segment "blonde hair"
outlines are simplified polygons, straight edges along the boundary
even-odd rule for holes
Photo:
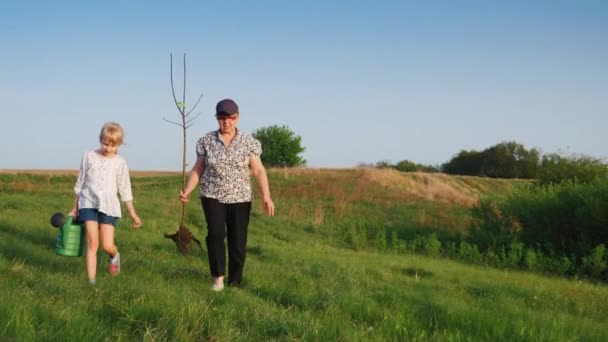
[[[117,146],[123,145],[123,129],[118,123],[114,122],[109,122],[104,124],[101,130],[99,138],[101,143],[108,143]]]

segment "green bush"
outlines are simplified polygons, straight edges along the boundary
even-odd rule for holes
[[[421,251],[424,254],[430,256],[439,256],[441,251],[441,243],[439,239],[438,238],[437,233],[433,232],[424,238],[423,239]]]
[[[569,180],[584,183],[590,182],[599,177],[607,178],[608,174],[608,166],[599,159],[583,155],[563,156],[555,153],[543,156],[538,175],[538,180],[540,185],[552,184],[556,184]]]
[[[608,265],[608,254],[606,248],[604,244],[600,244],[593,249],[590,254],[582,258],[582,270],[593,278],[600,278],[607,271]]]
[[[387,240],[386,237],[386,231],[383,229],[378,229],[374,240],[374,244],[376,248],[377,249],[381,251],[386,250],[388,246]]]
[[[523,255],[523,264],[527,269],[563,274],[579,273],[595,278],[601,278],[606,266],[605,250],[601,246],[608,246],[608,178],[596,178],[585,183],[572,180],[565,180],[560,183],[516,189],[502,199],[484,199],[472,210],[474,219],[469,231],[468,240],[478,246],[485,255],[486,263],[500,264],[500,247],[507,249],[505,265],[512,267],[521,262]],[[524,246],[527,250],[522,256],[521,251]]]
[[[508,251],[505,263],[507,267],[516,268],[520,267],[520,265],[524,256],[524,247],[523,243],[519,242],[512,242],[509,246],[509,251]]]
[[[261,158],[264,165],[275,167],[292,167],[305,165],[306,161],[299,155],[306,150],[301,144],[301,137],[297,135],[285,126],[275,126],[264,127],[254,131],[252,135],[261,142],[263,150]]]
[[[424,172],[431,173],[438,172],[440,168],[430,165],[426,165],[418,163],[413,162],[408,160],[403,160],[392,166],[397,170],[403,172]]]
[[[346,240],[354,250],[359,250],[364,249],[367,245],[367,239],[365,231],[360,230],[357,226],[350,226],[347,231],[347,238]]]
[[[482,255],[479,251],[478,247],[465,241],[461,241],[459,248],[459,258],[466,261],[474,263],[480,263],[482,260]]]
[[[486,251],[483,256],[484,261],[487,265],[502,268],[507,267],[506,260],[507,260],[506,253],[504,247],[500,247],[496,250],[490,249]]]
[[[397,170],[401,172],[419,172],[434,173],[439,172],[439,167],[428,165],[416,163],[408,160],[404,160],[397,162],[399,163],[393,164],[387,160],[377,161],[375,164],[367,164],[363,163],[358,165],[361,167],[374,167],[380,169],[393,169]]]
[[[527,269],[532,271],[539,270],[539,263],[537,254],[535,250],[533,249],[528,249],[525,251],[524,258],[524,264]]]
[[[496,250],[504,246],[507,246],[518,240],[518,236],[521,226],[516,218],[504,212],[504,208],[500,208],[500,204],[497,200],[490,198],[484,198],[472,209],[473,221],[469,233],[468,239],[480,248],[482,252],[489,250]]]

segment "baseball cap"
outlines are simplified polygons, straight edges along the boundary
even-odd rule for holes
[[[239,112],[239,110],[238,106],[234,100],[230,99],[226,99],[219,101],[216,106],[216,115],[220,116],[231,115],[232,115]]]

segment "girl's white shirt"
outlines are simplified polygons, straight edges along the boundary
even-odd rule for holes
[[[77,181],[74,187],[74,191],[78,197],[78,209],[89,208],[97,209],[108,216],[121,217],[121,209],[119,199],[117,195],[120,194],[120,199],[124,202],[133,201],[129,172],[125,159],[118,154],[109,159],[104,158],[95,151],[88,151],[83,156]]]

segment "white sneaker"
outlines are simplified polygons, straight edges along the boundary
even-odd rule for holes
[[[219,277],[214,277],[213,280],[214,281],[211,287],[211,290],[214,291],[218,292],[223,290],[224,288],[223,278],[222,276],[220,281]]]
[[[220,284],[214,284],[211,286],[211,290],[217,292],[222,291],[224,288],[224,284],[222,283],[218,283]]]

